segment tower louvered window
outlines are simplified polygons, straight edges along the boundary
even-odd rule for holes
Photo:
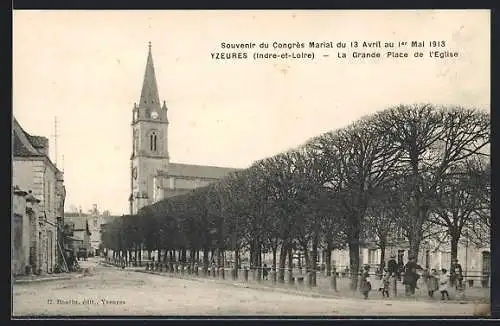
[[[157,150],[157,136],[156,132],[152,132],[150,136],[150,149],[152,152],[156,152]]]

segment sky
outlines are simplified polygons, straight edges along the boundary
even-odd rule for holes
[[[130,189],[130,157],[132,146],[131,118],[134,103],[139,101],[148,50],[148,42],[152,42],[152,51],[161,102],[165,99],[169,112],[169,151],[171,162],[243,168],[258,160],[298,146],[322,133],[343,127],[364,116],[397,104],[432,103],[439,105],[463,105],[490,111],[490,14],[488,10],[420,11],[205,11],[13,11],[13,115],[28,133],[49,138],[51,157],[65,173],[66,211],[75,206],[86,210],[95,205],[114,214],[127,214]],[[282,59],[252,60],[254,53],[314,53],[314,59]],[[430,41],[446,42],[441,51],[458,52],[458,57],[430,58]],[[384,48],[386,42],[425,41],[425,48]],[[310,42],[347,42],[346,49],[309,49]],[[246,52],[249,59],[215,60],[211,53]],[[305,48],[291,50],[273,49],[273,42],[284,43],[305,42]],[[221,43],[256,43],[256,49],[221,49]],[[382,48],[349,48],[350,41],[381,42]],[[382,53],[380,59],[353,59],[353,52],[374,52]],[[384,58],[389,50],[409,53],[409,58]],[[55,117],[58,121],[57,157],[55,151]],[[269,49],[258,48],[261,42],[269,43]],[[412,57],[417,50],[425,55],[421,58]],[[338,52],[347,54],[345,59],[338,58]]]

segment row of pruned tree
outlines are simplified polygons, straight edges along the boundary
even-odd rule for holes
[[[490,227],[490,165],[489,161],[490,117],[486,112],[458,107],[446,108],[429,105],[395,107],[361,119],[346,128],[329,132],[313,139],[300,147],[257,162],[245,170],[238,171],[217,182],[182,195],[162,200],[141,210],[138,216],[126,216],[109,227],[104,236],[106,247],[118,250],[132,250],[144,246],[150,250],[164,250],[164,260],[179,250],[181,259],[185,259],[187,249],[195,260],[202,251],[204,266],[208,266],[209,252],[233,250],[237,259],[242,251],[248,249],[251,257],[251,264],[261,266],[262,251],[272,252],[274,270],[278,270],[278,280],[284,281],[284,269],[292,265],[292,252],[296,249],[303,250],[307,268],[316,270],[317,255],[322,248],[326,254],[326,267],[329,274],[332,249],[349,247],[350,270],[357,271],[360,267],[359,250],[369,231],[383,251],[395,239],[397,229],[402,229],[405,240],[409,243],[410,254],[417,257],[422,240],[444,230],[450,238],[453,259],[457,254],[457,244],[466,229],[479,234]],[[352,288],[357,287],[357,273],[352,273]]]

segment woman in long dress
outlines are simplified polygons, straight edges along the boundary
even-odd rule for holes
[[[432,269],[427,278],[427,282],[428,296],[432,298],[434,294],[434,292],[438,290],[439,288],[439,275],[436,269]]]

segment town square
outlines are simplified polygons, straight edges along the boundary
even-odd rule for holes
[[[460,18],[464,35],[482,35],[490,29],[481,11],[472,11],[460,16],[452,12],[437,12],[431,17],[395,12],[392,21],[439,25],[444,41],[422,41],[425,51],[460,51],[460,55],[433,60],[419,54],[337,59],[329,47],[307,50],[299,61],[286,47],[265,50],[276,55],[260,59],[257,47],[277,18],[303,32],[305,45],[324,27],[336,31],[339,23],[317,13],[298,12],[295,17],[241,12],[226,16],[208,12],[19,12],[15,13],[14,82],[11,237],[12,317],[119,316],[330,316],[335,317],[490,316],[491,264],[491,226],[490,99],[488,54],[476,50],[489,44],[488,37],[455,36],[454,16]],[[425,38],[407,30],[398,42],[366,41],[370,49],[346,48],[341,51],[386,53],[371,46],[397,43],[411,52],[410,41]],[[287,41],[283,30],[275,30],[268,43],[302,44],[294,40]],[[219,18],[242,28],[220,31]],[[386,30],[363,30],[380,38],[391,30],[389,22]],[[243,26],[254,26],[253,40],[244,38]],[[164,32],[177,24],[184,27],[164,38]],[[239,59],[216,60],[214,52]],[[365,18],[386,21],[388,13]],[[196,23],[187,23],[192,14],[199,18]],[[31,29],[39,29],[41,37],[32,36]],[[229,48],[228,43],[253,46]],[[345,22],[342,12],[331,14]],[[54,41],[41,45],[52,34]]]

